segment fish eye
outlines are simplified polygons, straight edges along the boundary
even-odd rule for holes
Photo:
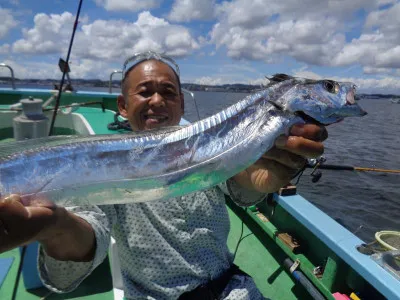
[[[328,91],[330,93],[337,94],[339,90],[339,86],[337,82],[330,80],[324,80],[323,83],[323,85],[326,91]]]

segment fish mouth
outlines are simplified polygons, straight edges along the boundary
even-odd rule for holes
[[[325,126],[337,123],[339,123],[344,120],[344,117],[333,114],[327,117],[325,122],[318,121],[318,120],[312,117],[301,111],[297,111],[299,112],[296,112],[296,115],[302,118],[305,122],[305,123],[318,125],[319,126]]]
[[[295,114],[300,117],[307,123],[309,123],[319,125],[327,125],[320,122],[312,117],[308,115],[302,111],[297,111]]]
[[[346,104],[344,105],[354,105],[356,103],[355,98],[355,87],[353,87],[353,89],[348,92],[346,96]]]

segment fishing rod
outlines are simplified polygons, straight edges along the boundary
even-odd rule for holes
[[[307,163],[294,177],[294,178],[298,176],[297,180],[295,184],[298,183],[305,169],[308,168],[313,169],[310,175],[312,178],[312,182],[315,183],[319,181],[322,176],[322,172],[320,170],[324,169],[327,170],[348,171],[367,172],[380,172],[385,173],[400,174],[400,170],[392,169],[374,168],[364,167],[360,167],[348,165],[343,165],[325,164],[326,158],[322,156],[316,159],[309,159]]]
[[[396,173],[400,174],[400,170],[390,169],[375,168],[361,167],[346,165],[342,165],[324,164],[320,164],[319,166],[318,164],[318,169],[335,170],[357,171],[362,172],[375,172],[392,173]],[[307,163],[306,168],[315,168],[315,166]]]
[[[60,102],[61,95],[63,88],[65,77],[69,68],[68,65],[69,60],[76,31],[78,23],[80,13],[83,0],[80,0],[79,4],[72,33],[71,37],[68,51],[66,61],[67,62],[63,68],[63,72],[59,88],[59,93],[58,93],[56,101],[53,115],[49,132],[49,135],[52,135],[53,130],[56,117]]]

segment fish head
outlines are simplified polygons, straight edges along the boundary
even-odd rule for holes
[[[274,103],[283,109],[299,115],[307,121],[313,121],[325,125],[340,122],[346,117],[359,116],[363,116],[367,114],[358,104],[355,100],[356,86],[350,82],[339,82],[331,80],[315,80],[300,78],[295,78],[287,75],[286,79],[281,82],[282,87],[286,86],[286,92],[278,99]]]

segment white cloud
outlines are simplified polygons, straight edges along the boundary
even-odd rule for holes
[[[301,68],[296,70],[292,70],[292,73],[289,75],[300,77],[319,80],[324,79],[329,79],[334,80],[340,82],[351,82],[357,85],[357,90],[362,93],[367,92],[373,92],[388,93],[393,91],[400,90],[400,82],[393,71],[393,69],[379,68],[370,68],[368,67],[364,68],[364,73],[367,74],[387,74],[387,76],[382,76],[378,78],[362,78],[356,77],[334,76],[321,76],[320,74],[310,71],[307,66]]]
[[[265,77],[255,78],[249,78],[244,76],[238,75],[234,75],[230,73],[225,73],[227,74],[221,74],[213,76],[204,76],[196,78],[192,80],[187,81],[187,82],[199,84],[204,85],[209,85],[211,86],[229,84],[248,84],[252,85],[259,86],[265,85],[268,81]]]
[[[331,79],[335,80],[347,82],[352,82],[356,84],[359,91],[362,92],[376,92],[389,93],[395,91],[400,91],[400,82],[398,78],[399,77],[388,76],[381,78],[355,78],[351,77],[347,78],[338,78],[334,77]]]
[[[162,1],[163,0],[94,0],[98,6],[102,6],[103,7],[108,11],[137,11],[155,8],[159,6]]]
[[[292,75],[291,73],[292,76],[305,78],[318,80],[323,78],[320,75],[314,72],[304,69],[299,69],[301,70],[294,71]]]
[[[172,7],[171,11],[169,14],[168,19],[172,21],[181,22],[188,22],[194,20],[212,20],[214,17],[215,4],[215,0],[200,0],[202,1],[194,0],[175,0]]]
[[[313,65],[339,66],[359,63],[363,66],[393,68],[400,68],[400,49],[396,46],[400,44],[400,17],[400,2],[391,0],[329,0],[325,1],[315,0],[296,1],[292,0],[283,1],[263,0],[237,0],[217,5],[217,15],[218,21],[210,32],[210,41],[214,43],[216,47],[226,49],[229,56],[233,58],[258,60],[273,62],[288,56],[294,58],[298,61]],[[348,44],[345,34],[352,30],[352,26],[361,26],[360,21],[355,21],[354,15],[361,9],[369,13],[362,35]],[[391,7],[382,10],[383,4],[395,4]]]
[[[19,79],[30,78],[46,79],[49,78],[60,78],[60,72],[58,69],[58,67],[53,64],[36,62],[25,61],[21,63],[14,59],[9,59],[2,61],[6,64],[12,67],[14,71],[14,76]],[[10,76],[9,70],[1,68],[0,73],[6,76]]]
[[[0,21],[1,19],[0,26],[0,39],[4,37],[8,34],[9,30],[15,27],[18,23],[14,18],[11,11],[7,9],[4,9],[0,7]]]
[[[226,46],[229,57],[269,61],[276,59],[280,56],[288,55],[300,60],[311,64],[328,65],[337,52],[341,50],[345,42],[344,34],[339,30],[343,27],[341,20],[346,18],[346,9],[350,4],[335,5],[337,1],[324,2],[316,0],[296,1],[292,0],[286,1],[266,1],[256,0],[250,1],[239,0],[223,3],[217,8],[218,22],[213,28],[210,34],[211,40],[218,47]],[[365,1],[350,1],[352,6],[359,7]]]
[[[272,0],[236,0],[228,2],[224,2],[217,7],[219,19],[222,23],[227,23],[231,26],[242,26],[248,28],[254,28],[274,20],[268,18],[279,16],[279,20],[285,21],[290,20],[299,20],[305,18],[320,18],[328,15],[339,20],[349,20],[353,19],[352,13],[362,8],[368,10],[380,6],[379,1],[375,0],[355,0],[351,1],[343,0],[328,0],[324,1],[316,0],[305,0],[301,1],[293,0],[278,1]]]
[[[224,81],[220,78],[218,78],[207,76],[203,76],[198,78],[193,81],[194,83],[204,85],[220,85],[226,83],[228,82],[222,82]]]
[[[73,15],[69,12],[65,12],[60,15],[54,14],[49,15],[42,13],[35,15],[34,20],[34,27],[30,29],[23,28],[22,32],[24,38],[16,41],[13,45],[13,51],[18,53],[41,54],[58,53],[67,47],[73,24],[75,19]]]
[[[10,51],[10,45],[8,44],[2,44],[4,45],[0,45],[0,54],[8,54]]]
[[[191,53],[193,50],[198,48],[198,43],[191,35],[188,29],[182,26],[173,25],[161,18],[154,17],[148,12],[143,12],[139,14],[137,22],[131,23],[125,21],[107,20],[109,21],[99,20],[82,27],[82,32],[79,36],[79,40],[76,53],[86,58],[99,58],[109,60],[120,60],[129,56],[136,52],[151,50],[162,52],[176,57],[185,56]]]
[[[363,68],[363,72],[366,74],[393,74],[394,72],[395,71],[391,68],[380,68],[370,67],[368,66]]]
[[[15,77],[21,79],[33,78],[38,79],[61,79],[62,74],[57,65],[57,60],[53,63],[49,63],[26,61],[22,63],[15,59],[8,59],[3,62],[11,66],[14,71]],[[108,63],[97,60],[83,59],[72,58],[70,62],[71,74],[71,79],[82,78],[94,78],[106,80],[109,78],[109,75],[114,68]],[[9,76],[9,71],[2,68],[0,70],[0,76],[2,75]]]
[[[347,65],[357,62],[366,67],[375,68],[400,68],[400,20],[398,17],[400,14],[400,3],[398,2],[390,8],[383,10],[376,10],[371,12],[366,19],[364,33],[358,38],[353,39],[349,44],[345,45],[334,61],[335,65]]]
[[[344,34],[336,33],[337,23],[334,19],[327,19],[323,20],[315,19],[288,20],[288,21],[270,23],[256,28],[249,28],[238,26],[228,28],[225,24],[218,23],[214,27],[211,33],[211,39],[218,47],[225,46],[228,51],[228,56],[236,58],[245,58],[257,60],[271,61],[274,56],[289,55],[300,60],[311,64],[328,65],[336,53],[341,50],[345,42]],[[325,26],[323,31],[314,30],[323,22]]]
[[[400,13],[400,3],[397,3],[390,8],[385,10],[379,10],[373,11],[367,16],[365,24],[366,28],[370,28],[374,26],[378,26],[385,32],[393,32],[393,31],[397,32],[400,24],[400,21],[398,17]]]
[[[380,78],[365,78],[353,77],[331,76],[322,76],[314,72],[308,70],[306,66],[298,70],[292,70],[292,75],[298,77],[313,79],[329,79],[334,80],[340,82],[352,82],[357,86],[357,90],[362,93],[367,92],[373,92],[388,93],[400,90],[400,83],[399,79],[394,72],[390,69],[378,68],[379,69],[368,68],[364,68],[364,72],[367,74],[374,74],[379,73],[383,74],[385,73],[389,75],[385,76],[381,76]]]
[[[96,59],[97,60],[89,59],[81,59],[75,58],[70,65],[71,69],[71,74],[72,78],[93,78],[97,79],[108,80],[111,73],[114,69],[108,62]],[[59,71],[57,78],[61,78],[61,74]]]
[[[265,78],[259,78],[255,79],[251,79],[247,81],[248,84],[262,87],[263,86],[265,86],[268,82],[269,81]]]
[[[137,21],[133,23],[122,20],[98,20],[82,25],[78,30],[75,37],[73,52],[77,57],[89,59],[99,59],[109,61],[119,61],[119,62],[136,52],[151,50],[162,52],[178,57],[187,55],[199,47],[197,42],[191,35],[188,29],[182,26],[174,25],[163,19],[155,17],[146,11],[139,14]],[[74,18],[68,11],[60,15],[37,14],[34,18],[34,27],[30,29],[23,29],[24,38],[17,41],[13,44],[13,50],[18,53],[37,54],[58,54],[65,55],[65,50],[69,42]]]
[[[106,79],[112,70],[110,63],[117,63],[120,67],[125,59],[136,52],[151,50],[163,52],[176,57],[186,56],[199,47],[196,41],[185,27],[171,24],[164,19],[155,17],[148,12],[140,13],[136,22],[129,22],[122,20],[96,20],[90,23],[84,19],[75,36],[71,59],[71,78],[99,78]],[[33,28],[23,30],[23,38],[15,42],[12,46],[13,52],[27,54],[32,56],[44,54],[64,57],[69,41],[74,20],[73,15],[67,11],[59,15],[36,14]],[[12,66],[16,66],[16,74],[24,74],[25,78],[56,78],[60,76],[56,63],[40,65],[41,71],[28,71],[28,65],[22,66],[13,61]],[[0,49],[1,54],[9,51],[10,45],[3,45]],[[33,63],[32,67],[39,67]]]

